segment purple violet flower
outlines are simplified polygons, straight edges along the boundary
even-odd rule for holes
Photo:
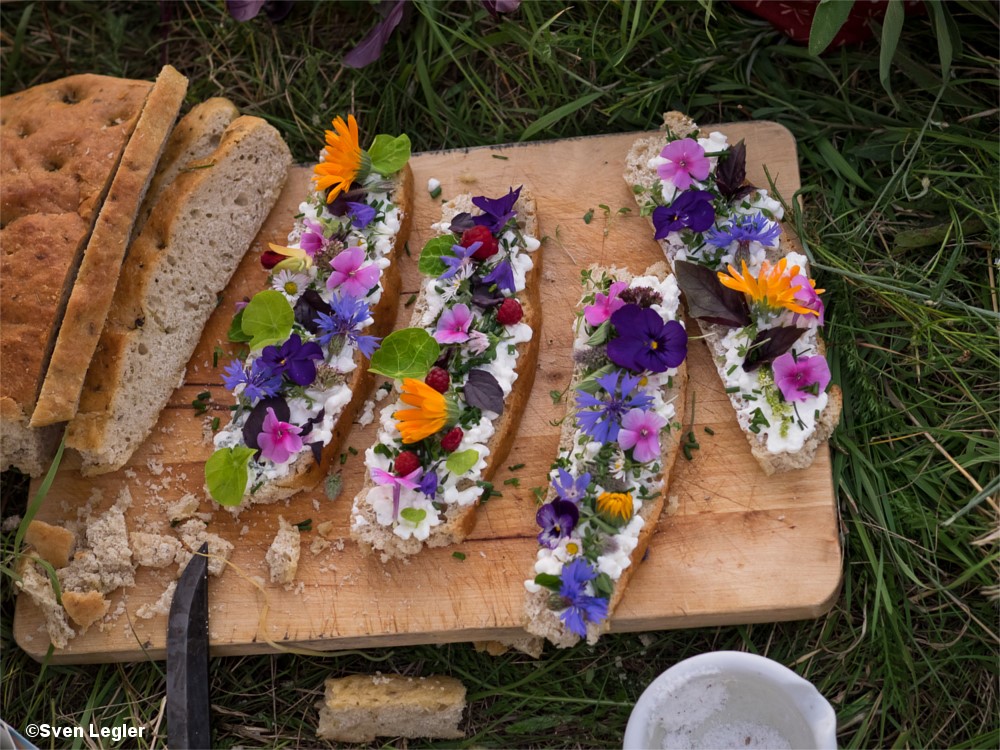
[[[573,502],[557,499],[540,507],[536,514],[536,523],[543,529],[538,535],[538,541],[540,545],[553,549],[559,544],[560,540],[568,536],[576,525],[579,519],[579,509]]]
[[[604,400],[583,391],[578,391],[576,403],[579,410],[576,418],[578,426],[590,437],[603,444],[617,440],[622,416],[631,409],[647,409],[652,403],[652,397],[636,390],[641,376],[631,376],[625,372],[615,371],[595,380],[606,392],[607,396]],[[619,374],[621,378],[620,391],[618,387]]]
[[[294,333],[280,347],[272,345],[264,347],[260,358],[271,371],[276,374],[283,374],[292,382],[298,385],[308,386],[316,379],[316,369],[315,360],[322,360],[324,356],[320,346],[314,342],[303,343],[299,335]]]
[[[252,402],[262,398],[276,396],[281,384],[281,374],[273,371],[259,358],[251,362],[250,373],[246,372],[242,363],[238,360],[233,360],[224,371],[223,380],[225,387],[233,392],[239,384],[244,384],[244,389],[241,395]]]
[[[772,365],[774,380],[786,401],[801,401],[817,396],[825,391],[831,380],[831,374],[825,357],[821,355],[797,358],[789,351],[775,359]]]
[[[512,293],[516,291],[515,281],[511,265],[508,260],[501,260],[483,279],[483,281],[491,284],[495,283],[500,290],[504,290]]]
[[[687,228],[697,232],[703,232],[711,227],[715,219],[715,213],[712,204],[712,194],[706,191],[687,191],[682,193],[668,206],[659,206],[652,212],[652,218],[655,229],[654,239],[663,239],[671,232]]]
[[[484,196],[472,197],[472,203],[484,212],[482,215],[473,218],[474,224],[488,227],[493,235],[497,235],[512,217],[516,215],[514,207],[523,186],[519,186],[516,190],[511,188],[505,196],[493,200]]]
[[[585,559],[576,558],[562,568],[560,594],[568,607],[560,613],[560,618],[569,630],[581,637],[586,637],[586,622],[598,623],[608,617],[608,599],[586,595],[586,584],[597,577],[597,573]]]
[[[779,223],[768,220],[761,212],[751,215],[739,215],[722,228],[714,228],[709,231],[706,237],[708,243],[720,248],[727,248],[732,242],[737,242],[739,247],[748,249],[751,242],[756,241],[767,247],[776,247],[778,237],[782,231]]]
[[[451,278],[460,273],[465,274],[467,270],[471,270],[472,266],[471,256],[482,246],[482,242],[474,242],[467,248],[457,244],[452,246],[451,250],[454,255],[452,256],[442,254],[439,259],[449,268],[438,278],[442,280]],[[464,278],[464,275],[458,278]]]
[[[588,472],[575,479],[572,475],[563,468],[558,468],[558,478],[552,482],[552,485],[561,499],[574,503],[579,503],[585,495],[591,479],[591,474]]]
[[[659,432],[667,424],[667,420],[655,412],[634,409],[626,413],[622,419],[618,440],[620,447],[624,450],[633,449],[633,458],[640,463],[649,463],[660,456]]]
[[[634,372],[648,371],[659,373],[678,366],[684,361],[687,351],[687,332],[680,323],[672,320],[664,323],[659,314],[650,308],[643,308],[633,304],[627,304],[613,314],[610,320],[618,335],[607,343],[607,353],[612,362]]]
[[[352,224],[356,229],[364,229],[373,221],[376,215],[376,210],[372,207],[364,203],[359,202],[347,201],[348,213],[351,218]]]
[[[318,339],[321,345],[327,345],[334,337],[344,337],[355,344],[365,357],[371,358],[376,348],[380,338],[361,334],[361,326],[370,316],[368,304],[364,301],[348,295],[339,295],[335,294],[331,300],[331,314],[319,312],[315,319],[321,334]]]

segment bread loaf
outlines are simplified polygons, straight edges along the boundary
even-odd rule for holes
[[[259,118],[239,117],[227,128],[215,153],[177,176],[131,249],[95,356],[88,372],[78,413],[68,427],[67,444],[82,455],[84,473],[97,474],[121,468],[149,433],[174,388],[181,382],[183,371],[218,298],[279,195],[292,157],[277,130]]]

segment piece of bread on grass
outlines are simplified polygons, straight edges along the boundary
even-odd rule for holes
[[[466,688],[458,679],[443,676],[413,677],[376,674],[327,679],[325,698],[319,705],[318,737],[327,741],[352,743],[371,742],[377,737],[459,739],[465,736],[459,726],[465,706]]]
[[[626,158],[625,181],[630,185],[643,214],[650,216],[661,247],[684,292],[690,316],[696,318],[754,458],[766,474],[809,467],[838,424],[842,402],[840,387],[831,384],[822,335],[823,309],[797,239],[779,224],[784,207],[765,190],[745,183],[746,149],[743,144],[730,144],[722,132],[702,133],[694,122],[679,112],[665,114],[665,134],[637,139]],[[700,194],[710,196],[712,222],[688,227],[694,212],[683,203]],[[683,159],[705,164],[708,176],[681,189],[671,172],[676,169],[682,184],[687,181],[685,169],[677,166]],[[811,378],[801,389],[792,387],[785,378]],[[795,294],[777,304],[780,288]],[[763,295],[762,275],[771,289],[770,299]],[[682,140],[688,150],[681,156],[680,150]]]
[[[29,426],[75,278],[95,221],[152,86],[150,82],[86,74],[73,76],[3,97],[0,104],[0,222],[0,306],[3,310],[3,324],[0,328],[0,471],[14,466],[33,476],[42,475],[53,457],[62,431],[59,427],[36,428]],[[117,269],[107,270],[112,283],[117,277]]]
[[[687,338],[679,308],[679,290],[665,263],[659,262],[637,277],[622,269],[590,267],[573,345],[574,368],[557,456],[550,473],[551,484],[536,517],[541,529],[533,576],[525,582],[525,630],[534,635],[544,637],[562,649],[585,639],[592,644],[610,627],[610,619],[647,548],[668,496],[684,418],[687,379],[686,364]]]
[[[398,380],[383,409],[376,443],[366,451],[367,479],[354,500],[351,516],[351,535],[366,553],[378,552],[383,560],[410,556],[423,548],[450,545],[465,539],[473,529],[480,498],[492,489],[490,481],[510,450],[533,385],[539,348],[541,255],[535,201],[522,188],[495,199],[463,195],[443,204],[441,222],[433,226],[440,233],[423,248],[419,266],[425,276],[408,329],[393,333],[373,359],[371,368]],[[428,409],[441,411],[442,418],[413,430],[408,418]],[[460,258],[452,248],[466,242]],[[421,358],[417,373],[410,359]]]
[[[168,398],[181,381],[186,364],[218,299],[281,191],[292,157],[277,130],[259,118],[241,117],[231,122],[214,154],[177,176],[131,248],[99,345],[88,372],[79,411],[67,430],[67,445],[81,454],[84,474],[104,473],[122,467],[150,432]]]

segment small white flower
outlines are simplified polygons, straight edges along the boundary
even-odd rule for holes
[[[469,338],[466,345],[470,352],[475,355],[482,354],[489,346],[489,339],[487,335],[481,331],[473,330],[469,334]]]
[[[288,300],[293,305],[304,292],[310,282],[310,278],[308,274],[295,272],[287,269],[284,269],[275,274],[272,280],[272,288],[277,291],[281,292]]]

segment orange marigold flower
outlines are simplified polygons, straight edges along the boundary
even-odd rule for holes
[[[775,312],[784,308],[796,313],[807,315],[818,315],[817,311],[804,306],[796,298],[796,293],[802,289],[801,285],[792,286],[792,279],[799,274],[799,266],[794,266],[786,272],[787,259],[783,258],[774,266],[765,260],[756,278],[749,272],[746,262],[742,260],[742,274],[730,265],[726,266],[728,273],[718,272],[718,278],[723,285],[736,291],[744,293],[756,308],[769,312]]]
[[[359,146],[359,134],[356,119],[350,114],[346,122],[339,116],[332,121],[333,131],[325,130],[326,146],[323,152],[323,161],[314,167],[315,174],[313,178],[317,190],[324,191],[328,189],[327,202],[332,202],[340,193],[348,190],[353,182],[364,179],[370,169],[370,156]]]
[[[633,512],[633,499],[630,493],[624,493],[604,492],[599,495],[597,499],[597,510],[611,521],[619,520],[626,522],[631,519]]]
[[[451,399],[419,380],[407,377],[403,382],[401,400],[412,408],[399,410],[393,413],[404,444],[412,444],[455,424],[458,418],[459,412],[457,404]]]

